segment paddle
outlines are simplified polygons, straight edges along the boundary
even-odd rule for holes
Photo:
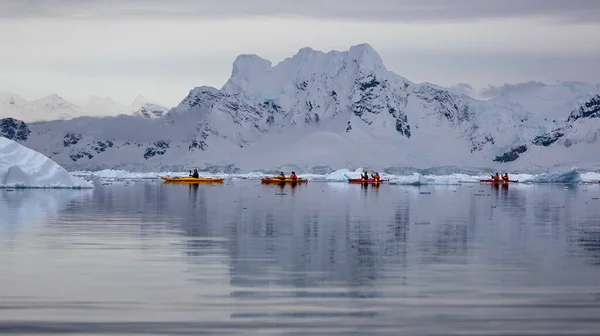
[[[490,175],[493,179],[493,175],[489,172],[490,171],[486,169],[486,171],[489,175],[490,173]]]

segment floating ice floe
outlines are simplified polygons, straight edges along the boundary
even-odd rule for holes
[[[402,175],[380,173],[382,179],[389,180],[389,184],[404,185],[456,185],[474,183],[478,183],[483,179],[490,179],[490,174],[472,175],[460,173],[453,173],[446,175],[425,175],[417,173]],[[535,175],[529,174],[509,174],[510,180],[517,180],[522,183],[568,183],[591,182],[598,183],[600,179],[600,173],[580,173],[576,168],[566,171]],[[72,175],[84,177],[95,177],[105,180],[160,180],[160,176],[181,177],[188,176],[190,172],[130,172],[122,170],[114,170],[110,169],[92,172],[86,171],[77,171]],[[359,178],[364,169],[360,168],[353,171],[346,169],[341,169],[329,174],[298,174],[299,177],[318,182],[346,182],[351,178]],[[229,174],[225,173],[212,173],[199,171],[200,177],[220,177],[229,180],[259,180],[265,177],[273,177],[274,173],[254,172]],[[291,172],[287,171],[283,173],[289,174]]]

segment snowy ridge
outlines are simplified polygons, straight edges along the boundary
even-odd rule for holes
[[[16,142],[0,136],[0,187],[4,188],[8,187],[39,188],[89,188],[93,186],[90,183],[73,176],[63,168],[51,160],[39,153],[25,147]]]
[[[135,100],[132,105],[132,111],[133,115],[140,116],[150,119],[155,119],[163,117],[170,110],[167,108],[149,100],[142,96],[138,96]]]
[[[36,122],[58,120],[70,120],[74,118],[85,116],[93,116],[97,117],[116,116],[123,114],[128,115],[136,115],[148,118],[155,118],[159,117],[170,109],[149,101],[141,96],[136,99],[133,104],[133,109],[127,107],[119,104],[107,97],[90,96],[87,102],[81,105],[75,104],[55,94],[50,95],[33,101],[28,101],[16,95],[4,92],[0,92],[0,119],[5,118],[12,118],[27,122]]]
[[[428,83],[414,83],[386,69],[377,52],[366,43],[342,51],[320,52],[307,47],[276,65],[256,55],[240,55],[234,62],[230,78],[221,89],[204,86],[193,88],[177,106],[158,119],[149,109],[146,118],[113,117],[109,118],[82,118],[29,125],[31,135],[20,143],[43,153],[70,170],[99,170],[112,168],[133,171],[186,171],[189,166],[224,173],[240,173],[256,171],[276,171],[289,166],[302,173],[330,173],[342,167],[372,167],[380,171],[391,171],[399,167],[416,172],[436,167],[452,167],[454,173],[485,167],[538,174],[550,170],[566,170],[575,165],[593,171],[600,168],[600,125],[595,108],[600,86],[579,83],[538,84],[501,90],[499,95],[487,101],[479,101],[461,93]]]

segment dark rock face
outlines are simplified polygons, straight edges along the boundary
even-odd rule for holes
[[[97,141],[96,143],[92,144],[92,149],[98,153],[104,152],[107,148],[111,148],[115,145],[114,144],[112,141],[108,140],[104,141]]]
[[[494,160],[496,162],[501,162],[501,163],[514,161],[519,158],[519,154],[521,154],[527,151],[527,145],[520,145],[520,146],[512,148],[510,151],[505,153],[501,156],[497,156]]]
[[[462,135],[471,142],[471,147],[470,151],[471,153],[482,150],[486,144],[495,144],[495,138],[490,134],[481,134],[479,130],[479,126],[477,124],[473,124],[465,130]]]
[[[168,142],[163,140],[160,140],[153,143],[153,146],[147,148],[144,155],[144,159],[148,159],[155,156],[156,155],[164,155],[169,147],[169,143]]]
[[[410,139],[411,134],[410,127],[407,116],[403,111],[406,106],[407,101],[405,96],[396,94],[387,81],[378,79],[375,74],[370,73],[363,77],[357,79],[355,83],[355,90],[358,94],[358,99],[354,101],[350,107],[354,115],[370,126],[377,119],[377,115],[386,111],[396,119],[395,124],[395,130]]]
[[[31,132],[26,123],[22,121],[11,118],[0,119],[0,135],[11,140],[16,141],[26,141],[28,137]]]
[[[82,139],[82,135],[80,134],[70,133],[66,133],[64,137],[63,138],[63,145],[64,147],[68,147],[72,145],[75,145]]]
[[[472,153],[476,151],[481,151],[486,144],[495,144],[495,141],[493,137],[489,134],[485,135],[484,135],[479,138],[475,138],[471,139],[472,147],[470,151]]]
[[[205,151],[207,148],[207,144],[203,141],[197,141],[195,138],[194,141],[193,139],[188,147],[189,150],[191,151],[195,149],[199,149],[203,151]]]
[[[592,98],[588,101],[583,104],[579,109],[572,111],[570,115],[567,120],[568,122],[572,122],[577,120],[581,118],[596,118],[600,117],[600,95],[596,95],[596,96]]]
[[[539,146],[543,146],[545,147],[549,146],[558,140],[565,135],[564,129],[560,128],[536,137],[532,140],[532,144]]]
[[[86,151],[78,151],[68,156],[72,159],[71,160],[75,162],[82,158],[86,157],[89,159],[93,158],[93,155],[90,153]]]
[[[469,108],[459,97],[446,90],[442,90],[429,86],[422,86],[414,93],[418,98],[432,106],[435,112],[436,112],[455,126],[468,121],[472,121],[473,113]]]

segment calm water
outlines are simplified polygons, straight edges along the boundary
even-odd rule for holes
[[[0,190],[0,334],[74,333],[83,335],[156,334],[268,334],[513,335],[597,335],[600,331],[600,201],[599,185],[512,185],[507,188],[478,185],[443,187],[364,186],[339,183],[311,183],[293,188],[227,181],[224,185],[166,185],[159,182],[121,183],[97,186],[95,190]]]

